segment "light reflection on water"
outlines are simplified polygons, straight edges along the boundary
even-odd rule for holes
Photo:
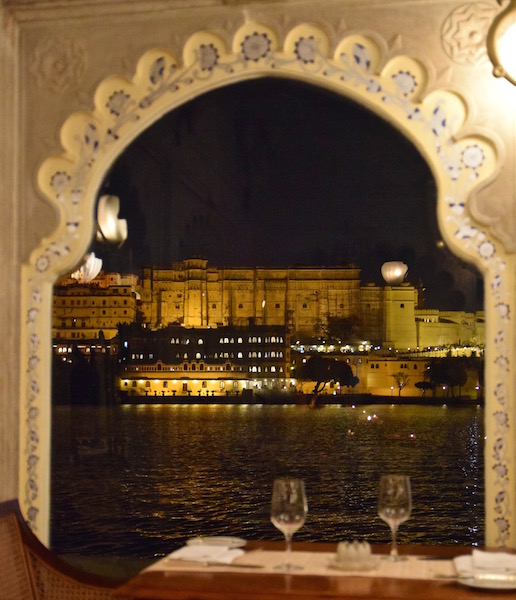
[[[195,535],[237,535],[254,539],[282,539],[269,520],[269,503],[273,477],[289,473],[305,479],[309,506],[309,519],[294,539],[329,541],[358,538],[374,542],[388,542],[388,527],[376,515],[377,481],[383,472],[401,472],[412,478],[413,517],[400,527],[399,542],[482,544],[484,532],[483,462],[483,410],[476,407],[445,407],[398,405],[372,405],[360,408],[329,406],[317,411],[297,406],[177,406],[59,407],[53,408],[52,501],[51,533],[53,547],[60,553],[95,554],[150,557],[169,552]],[[78,457],[73,448],[76,438],[87,435],[109,440],[109,453]]]

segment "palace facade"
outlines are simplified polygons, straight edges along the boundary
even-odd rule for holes
[[[171,324],[187,327],[202,327],[247,326],[251,324],[271,326],[285,326],[296,335],[320,335],[329,317],[343,318],[356,316],[359,312],[360,270],[356,266],[336,267],[248,268],[221,268],[208,266],[208,261],[201,259],[190,259],[174,264],[170,269],[154,268],[144,268],[140,284],[142,319],[152,327],[164,327]]]

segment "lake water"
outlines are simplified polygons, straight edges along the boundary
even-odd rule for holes
[[[293,539],[336,541],[356,538],[376,542],[389,542],[388,526],[376,515],[377,482],[382,473],[397,472],[411,476],[413,499],[413,517],[399,528],[400,543],[482,544],[484,532],[483,447],[483,409],[476,407],[445,407],[402,405],[329,406],[316,410],[298,406],[153,405],[149,406],[82,407],[54,407],[52,441],[51,544],[61,554],[155,557],[169,552],[183,544],[186,539],[200,535],[236,535],[251,539],[283,539],[268,518],[273,477],[290,473],[305,479],[309,506],[308,521]],[[77,440],[87,439],[108,443],[87,455],[77,453]]]

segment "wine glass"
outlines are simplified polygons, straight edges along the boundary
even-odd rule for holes
[[[305,521],[308,509],[305,491],[304,481],[300,479],[291,477],[281,477],[274,480],[271,504],[271,520],[274,526],[280,530],[285,536],[286,544],[285,560],[283,564],[275,568],[288,571],[297,570],[303,568],[292,564],[290,560],[292,539],[293,535],[298,529],[302,527]]]
[[[392,544],[390,554],[390,559],[394,561],[398,560],[402,560],[398,554],[396,542],[397,530],[399,525],[409,519],[412,507],[410,477],[401,475],[383,475],[380,479],[378,503],[378,514],[382,520],[389,524],[391,530],[392,540]]]

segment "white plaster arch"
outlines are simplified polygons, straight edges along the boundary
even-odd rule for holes
[[[348,32],[333,46],[323,29],[312,23],[299,24],[286,34],[282,46],[274,29],[250,20],[235,31],[230,49],[219,35],[209,31],[198,31],[186,41],[181,62],[165,49],[150,50],[141,57],[132,80],[112,75],[97,86],[93,111],[73,113],[61,128],[62,154],[45,159],[38,172],[38,187],[61,212],[57,229],[40,243],[22,269],[20,485],[20,501],[29,523],[43,540],[48,540],[50,461],[50,367],[52,285],[60,274],[72,269],[82,258],[93,238],[95,200],[100,185],[111,164],[140,133],[166,113],[198,95],[224,85],[256,77],[273,76],[299,79],[341,94],[377,113],[400,130],[420,151],[434,174],[438,190],[437,211],[441,232],[451,250],[477,266],[484,275],[486,290],[486,469],[486,543],[492,546],[515,546],[515,510],[515,440],[512,426],[514,371],[508,357],[514,342],[511,321],[514,310],[514,259],[479,221],[482,216],[475,205],[475,193],[497,175],[502,161],[501,146],[495,136],[470,126],[471,107],[464,97],[452,90],[435,86],[432,69],[424,60],[401,54],[390,54],[383,39],[373,32]]]

